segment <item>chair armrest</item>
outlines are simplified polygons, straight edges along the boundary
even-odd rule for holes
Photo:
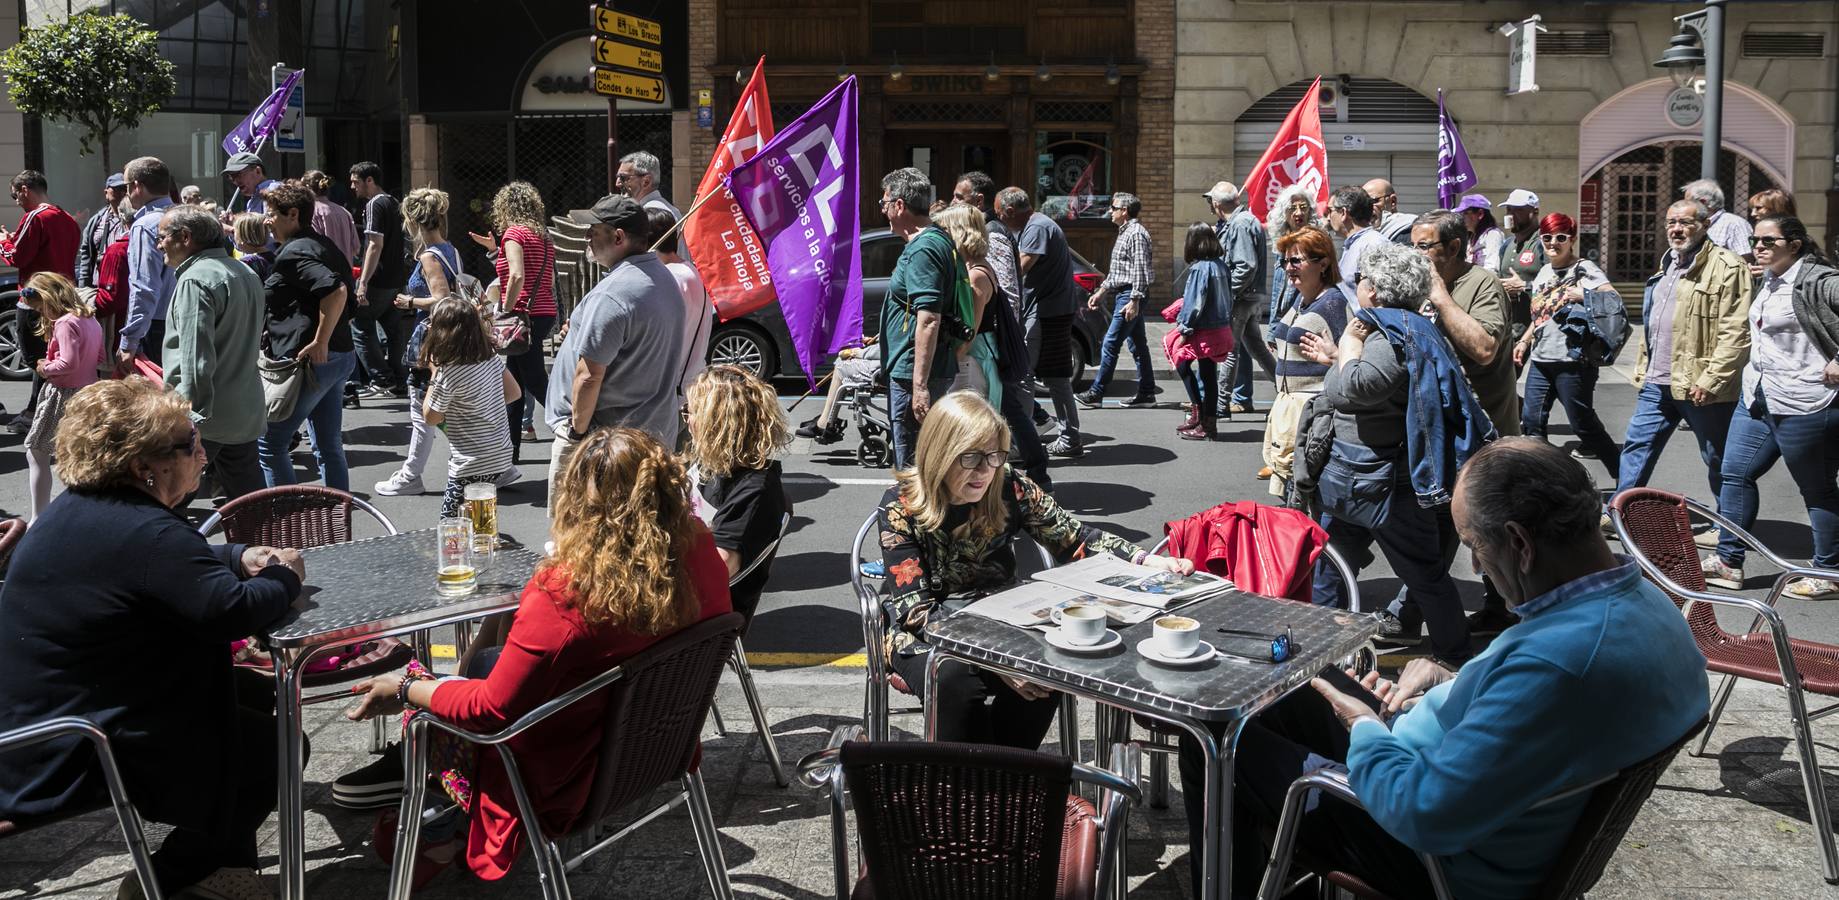
[[[425,722],[427,727],[436,728],[468,742],[483,745],[501,745],[583,698],[605,688],[625,675],[624,666],[618,666],[553,699],[542,704],[522,716],[505,728],[491,734],[482,734],[465,729],[441,719],[426,710],[419,710],[410,719],[409,724]]]
[[[864,739],[865,731],[861,724],[853,723],[836,727],[823,749],[812,753],[801,759],[798,765],[798,775],[800,782],[814,789],[829,785],[833,874],[837,900],[850,900],[850,881],[846,809],[847,793],[844,782],[844,772],[839,762],[840,748],[844,743]]]
[[[845,742],[865,739],[867,733],[860,723],[850,723],[836,727],[823,748],[804,757],[798,762],[798,776],[801,782],[812,789],[820,789],[832,780],[832,776],[836,770],[840,747]]]
[[[1322,769],[1304,775],[1293,781],[1286,792],[1271,858],[1259,890],[1259,900],[1277,900],[1283,895],[1283,884],[1288,875],[1294,853],[1297,834],[1308,802],[1314,795],[1325,794],[1359,809],[1365,808],[1351,787],[1347,772],[1337,769]]]
[[[1095,875],[1096,900],[1106,900],[1116,878],[1116,867],[1124,865],[1119,850],[1126,831],[1129,808],[1132,802],[1141,804],[1143,800],[1139,780],[1141,747],[1128,741],[1112,744],[1112,767],[1107,769],[1076,763],[1074,767],[1074,780],[1098,785],[1101,789],[1099,815],[1100,843],[1098,869]]]

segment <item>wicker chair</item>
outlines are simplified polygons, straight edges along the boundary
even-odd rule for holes
[[[800,778],[811,787],[828,787],[831,803],[834,879],[837,900],[1096,900],[1121,895],[1123,880],[1121,844],[1130,803],[1141,801],[1134,750],[1121,744],[1113,749],[1116,770],[1077,764],[1064,756],[983,745],[922,742],[862,742],[860,726],[846,726],[833,735],[830,746],[800,761]],[[856,811],[862,876],[851,889],[845,807],[852,798]],[[1075,782],[1099,788],[1099,808],[1071,791]]]
[[[128,796],[109,739],[101,729],[89,720],[73,716],[65,716],[17,728],[0,734],[0,753],[51,740],[76,737],[92,743],[107,788],[109,801],[126,844],[132,865],[148,900],[161,900],[161,894],[138,813]],[[40,827],[51,825],[102,808],[100,803],[74,808],[54,817],[37,820],[0,820],[0,840],[15,839]]]
[[[566,876],[585,859],[671,807],[687,802],[708,885],[718,900],[731,900],[732,895],[715,825],[699,770],[701,759],[700,733],[725,663],[745,622],[738,613],[729,613],[695,624],[625,660],[622,664],[532,710],[502,730],[488,736],[467,731],[420,711],[408,720],[405,787],[399,813],[389,897],[393,900],[408,900],[415,868],[420,818],[427,790],[429,729],[436,729],[474,744],[495,749],[501,759],[538,866],[542,895],[548,900],[563,900],[570,896]],[[587,805],[573,834],[552,834],[544,828],[526,788],[510,741],[567,706],[604,691],[608,700],[597,763]],[[635,824],[565,860],[562,843],[592,836],[606,818],[650,797],[654,790],[674,780],[679,786],[663,803],[634,818]]]
[[[1535,896],[1541,900],[1574,900],[1594,886],[1656,783],[1686,742],[1707,726],[1703,719],[1663,750],[1604,779],[1555,794],[1532,806],[1536,808],[1587,793],[1589,797],[1566,843]],[[1260,900],[1274,900],[1284,895],[1298,830],[1313,797],[1323,796],[1365,809],[1350,786],[1346,772],[1325,768],[1296,779],[1287,791],[1272,856],[1260,889]],[[1351,873],[1310,866],[1324,882],[1368,900],[1388,900],[1388,896]],[[1451,892],[1437,856],[1420,853],[1438,900],[1451,900]]]
[[[354,508],[374,517],[388,535],[400,532],[378,508],[346,492],[317,485],[276,486],[248,494],[224,504],[199,527],[200,533],[208,537],[221,528],[229,542],[306,549],[351,541],[353,537],[352,516]],[[334,670],[303,675],[302,687],[317,690],[397,670],[418,655],[417,649],[392,638],[377,641],[371,650],[354,656]],[[384,716],[373,719],[372,753],[385,751],[389,726]],[[348,692],[338,691],[303,698],[302,705],[350,698]],[[417,636],[423,661],[427,662],[426,634]]]
[[[891,692],[917,697],[916,693],[894,669],[886,654],[887,623],[880,591],[869,584],[862,570],[868,559],[865,555],[871,536],[878,533],[878,513],[870,513],[853,541],[849,578],[858,599],[863,628],[865,651],[865,692],[863,724],[871,741],[887,741],[891,735],[890,717],[923,713],[923,708],[917,706],[894,710],[890,708]],[[1061,694],[1060,721],[1061,747],[1067,758],[1077,758],[1078,748],[1076,700],[1071,694]],[[1046,549],[1024,538],[1027,543],[1035,547],[1041,568],[1051,568],[1055,563]]]
[[[0,580],[4,580],[6,570],[10,563],[10,559],[18,544],[23,537],[27,528],[26,522],[20,518],[11,518],[0,521]]]
[[[783,788],[789,785],[778,748],[748,664],[742,640],[737,637],[729,665],[738,679],[777,784]],[[731,589],[764,565],[769,568],[788,530],[791,518],[787,512],[782,517],[778,535],[759,555],[730,578]],[[727,732],[718,708],[712,703],[710,710],[712,722],[717,733],[725,737]]]
[[[1828,884],[1839,884],[1839,848],[1835,847],[1831,818],[1816,754],[1810,722],[1839,710],[1839,702],[1809,713],[1803,692],[1839,698],[1839,645],[1791,638],[1775,605],[1789,583],[1799,577],[1839,578],[1839,573],[1796,565],[1780,557],[1734,523],[1690,498],[1644,487],[1621,492],[1611,502],[1610,515],[1619,539],[1631,550],[1646,576],[1682,607],[1698,647],[1707,659],[1707,670],[1724,675],[1714,695],[1708,725],[1694,753],[1702,756],[1738,677],[1780,686],[1799,685],[1786,693],[1810,819],[1823,853],[1823,874]],[[1763,599],[1718,594],[1707,590],[1690,527],[1693,513],[1705,518],[1783,571]],[[1746,633],[1731,633],[1721,626],[1714,611],[1720,605],[1755,613]]]

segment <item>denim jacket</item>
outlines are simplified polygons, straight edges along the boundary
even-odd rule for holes
[[[1182,297],[1182,307],[1175,323],[1183,334],[1211,328],[1225,327],[1230,324],[1233,302],[1228,289],[1229,273],[1224,263],[1218,259],[1202,259],[1191,265],[1187,272]]]
[[[1457,472],[1479,449],[1499,436],[1469,385],[1452,346],[1434,322],[1412,311],[1388,308],[1362,308],[1356,315],[1377,328],[1398,351],[1409,374],[1410,389],[1406,407],[1407,461],[1410,465],[1412,486],[1420,506],[1428,508],[1450,503]]]

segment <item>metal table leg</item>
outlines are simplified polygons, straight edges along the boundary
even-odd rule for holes
[[[1205,760],[1203,835],[1202,848],[1191,848],[1189,852],[1201,852],[1202,885],[1197,886],[1201,900],[1217,900],[1230,895],[1231,875],[1231,845],[1227,831],[1231,822],[1231,806],[1233,794],[1234,754],[1244,719],[1230,723],[1218,741],[1205,723],[1184,720],[1178,722],[1200,745]]]
[[[311,650],[276,650],[272,654],[276,680],[276,701],[278,789],[278,859],[280,900],[304,900],[304,852],[303,747],[300,675],[305,658],[311,655]]]
[[[936,704],[938,677],[938,671],[944,655],[934,651],[927,654],[928,658],[925,675],[923,704],[924,714],[924,738],[929,741],[937,741],[937,724],[938,710]]]

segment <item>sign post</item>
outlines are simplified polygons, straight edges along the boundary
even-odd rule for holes
[[[622,97],[662,103],[666,93],[660,73],[664,70],[661,23],[615,10],[612,0],[602,0],[590,8],[594,65],[590,67],[589,75],[595,93],[607,97],[608,111],[607,173],[609,194],[616,190],[618,163],[618,100]]]
[[[305,81],[302,76],[284,100],[283,111],[274,131],[274,147],[276,151],[286,153],[304,153],[305,146],[303,122]],[[281,64],[276,64],[271,69],[271,91],[281,89],[295,69]]]

